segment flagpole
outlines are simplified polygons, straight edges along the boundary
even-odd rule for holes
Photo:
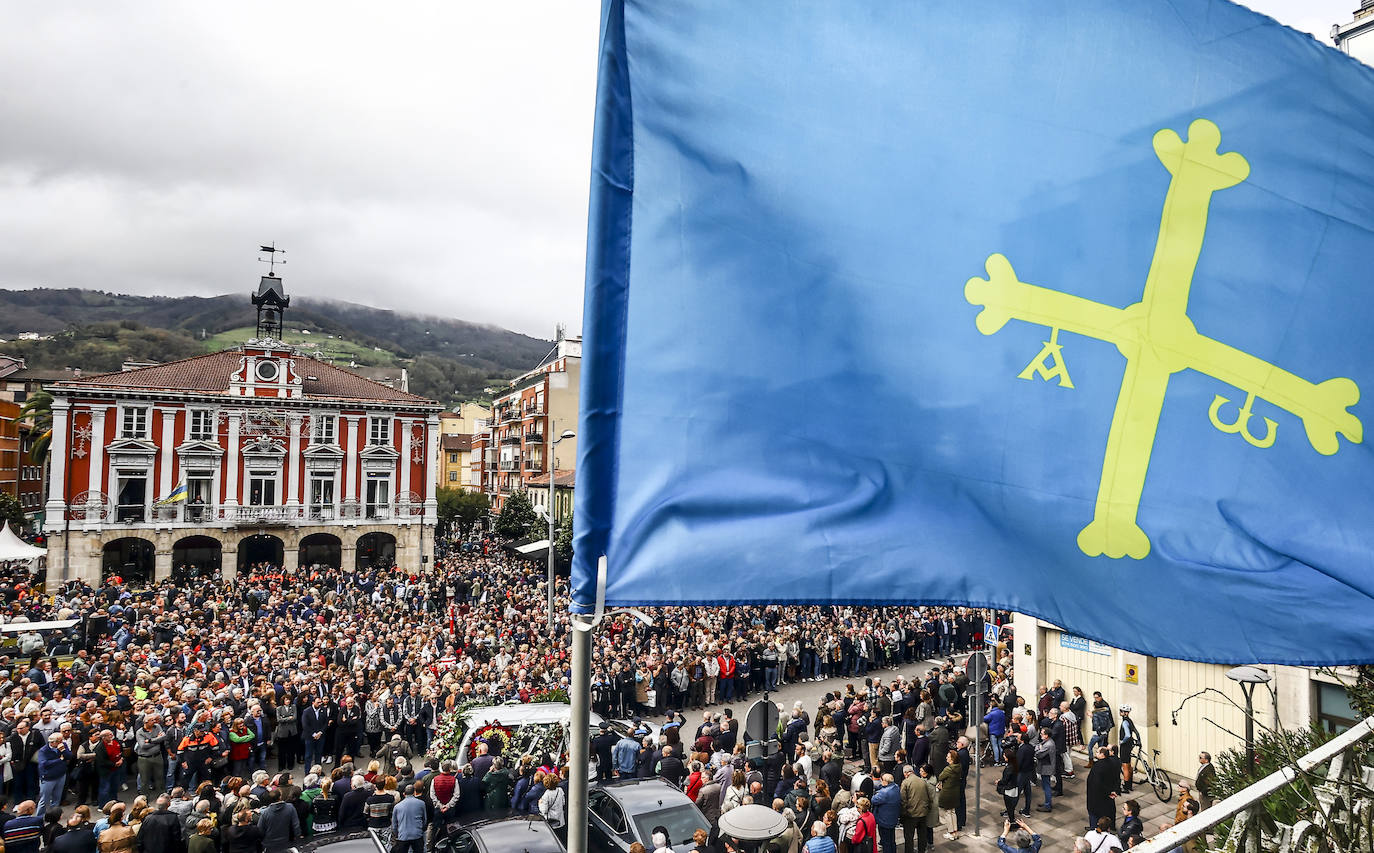
[[[590,723],[590,678],[591,632],[594,627],[593,616],[571,615],[570,635],[571,651],[570,659],[571,667],[570,702],[571,708],[569,750],[568,827],[567,853],[587,853]]]

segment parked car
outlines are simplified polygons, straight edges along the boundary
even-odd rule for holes
[[[660,778],[616,781],[597,785],[588,792],[588,849],[594,853],[627,853],[631,844],[638,841],[651,851],[656,848],[651,839],[655,829],[660,828],[666,833],[670,847],[679,853],[686,853],[694,848],[693,833],[698,829],[709,830],[709,824],[701,812],[684,792]]]
[[[510,850],[525,853],[565,853],[565,845],[540,815],[515,815],[496,819],[481,820],[453,827],[445,838],[436,844],[433,853],[505,853]]]
[[[311,838],[298,846],[288,849],[302,853],[387,853],[388,841],[381,833],[370,831],[358,831],[343,833],[327,833]]]

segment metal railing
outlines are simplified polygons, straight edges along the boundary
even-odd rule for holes
[[[1294,853],[1311,850],[1371,851],[1374,847],[1374,799],[1369,795],[1374,786],[1374,768],[1360,763],[1354,749],[1374,733],[1373,716],[1279,770],[1132,849],[1133,853],[1167,853],[1191,840],[1199,851],[1226,853]],[[1264,807],[1265,798],[1293,783],[1300,774],[1307,775],[1323,765],[1328,765],[1320,780],[1310,779],[1321,809],[1290,826],[1274,821]],[[1222,822],[1233,820],[1228,837],[1206,840],[1207,833]]]
[[[250,506],[228,507],[222,508],[222,519],[228,523],[244,525],[280,525],[289,524],[301,520],[303,514],[300,507],[265,506],[251,505]]]

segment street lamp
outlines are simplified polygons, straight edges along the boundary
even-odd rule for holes
[[[554,449],[562,440],[575,438],[575,432],[566,429],[556,440],[552,436],[552,419],[550,418],[547,459],[549,482],[549,491],[547,512],[548,522],[547,575],[547,587],[548,633],[551,638],[555,636],[554,616],[555,612],[555,558],[554,547],[555,525],[555,504],[556,472]]]
[[[1226,672],[1226,676],[1240,685],[1246,701],[1245,739],[1246,743],[1246,767],[1247,775],[1253,776],[1255,765],[1254,737],[1253,698],[1255,685],[1269,682],[1273,677],[1262,668],[1250,665],[1245,665],[1232,668]]]

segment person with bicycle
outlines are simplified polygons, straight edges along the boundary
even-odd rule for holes
[[[1134,750],[1140,746],[1140,735],[1138,730],[1130,716],[1132,705],[1124,704],[1119,707],[1120,721],[1118,728],[1118,755],[1121,762],[1122,772],[1122,793],[1130,793],[1132,789],[1132,759]]]

